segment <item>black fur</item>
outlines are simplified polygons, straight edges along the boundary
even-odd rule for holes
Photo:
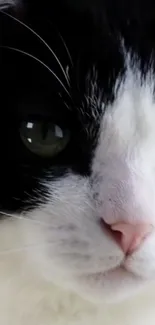
[[[93,150],[96,144],[100,120],[108,102],[114,101],[114,85],[118,76],[123,76],[125,70],[124,57],[121,45],[122,39],[127,49],[137,54],[144,74],[150,64],[154,67],[155,33],[155,4],[153,0],[144,1],[138,0],[96,0],[78,1],[70,0],[44,1],[33,0],[23,1],[17,5],[10,4],[0,15],[0,27],[1,31],[0,48],[1,111],[0,126],[0,180],[1,184],[0,197],[0,209],[14,211],[33,206],[40,202],[40,190],[46,191],[40,184],[42,179],[50,176],[54,179],[62,176],[71,169],[80,174],[87,175],[91,173],[89,166],[93,155]],[[63,152],[51,159],[42,158],[30,152],[21,141],[19,130],[21,121],[37,118],[49,119],[63,128],[70,130],[71,135],[70,142]],[[67,67],[70,80],[69,87],[56,60],[47,48],[32,32],[5,13],[10,15],[20,20],[37,32],[49,45],[61,62],[64,68]],[[5,47],[17,48],[38,58],[51,68],[62,82],[67,90],[68,94],[52,74],[38,62],[31,57]],[[91,87],[96,83],[95,93],[92,99]],[[100,106],[104,103],[105,107]]]

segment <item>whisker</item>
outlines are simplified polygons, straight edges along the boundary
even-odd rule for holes
[[[9,8],[7,7],[9,7],[13,4],[11,2],[7,1],[3,4],[0,4],[0,10],[4,10]]]
[[[0,210],[0,214],[2,214],[2,215],[10,217],[16,219],[27,221],[31,223],[45,226],[51,226],[51,224],[40,221],[35,220],[27,218],[26,216],[19,215],[19,216],[9,213],[5,212]]]
[[[64,104],[67,108],[69,111],[70,109],[70,107],[69,106],[65,101]]]
[[[9,254],[16,253],[20,252],[18,253],[34,248],[41,248],[53,245],[50,243],[44,243],[42,244],[37,244],[27,245],[19,248],[9,249],[4,250],[0,251],[0,255],[4,255]]]
[[[0,10],[1,12],[12,19],[17,22],[28,30],[38,38],[46,47],[52,54],[56,60],[66,80],[68,85],[70,86],[70,83],[67,75],[61,63],[56,54],[51,48],[45,40],[36,32],[30,27],[23,22],[11,15],[1,10]]]
[[[71,95],[70,94],[62,82],[54,72],[54,71],[49,68],[49,66],[48,66],[42,61],[38,58],[29,53],[24,51],[17,48],[6,46],[0,46],[2,48],[3,48],[15,51],[22,54],[27,56],[33,59],[38,62],[43,66],[56,78],[59,83],[63,88],[69,97],[71,98]]]
[[[65,48],[67,53],[72,66],[73,66],[73,61],[69,50],[61,34],[60,33],[59,31],[59,35]]]

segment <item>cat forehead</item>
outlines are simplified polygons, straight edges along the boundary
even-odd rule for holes
[[[88,106],[90,115],[96,120],[100,117],[100,121],[104,129],[109,125],[111,132],[118,131],[120,136],[123,137],[124,133],[134,136],[136,129],[140,136],[144,137],[149,133],[154,131],[155,115],[154,86],[154,72],[151,63],[149,65],[147,71],[144,72],[141,68],[140,60],[137,57],[131,58],[131,52],[124,52],[124,65],[125,69],[124,72],[119,75],[111,86],[111,97],[107,104],[104,100],[104,88],[100,88],[97,84],[97,79],[94,81],[90,79],[90,87],[88,93],[88,97],[86,102]]]

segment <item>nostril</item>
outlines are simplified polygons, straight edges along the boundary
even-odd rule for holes
[[[130,254],[132,253],[137,249],[138,249],[143,242],[146,237],[152,232],[152,225],[148,224],[136,224],[136,225],[125,223],[116,223],[111,226],[112,231],[121,233],[121,235],[119,243],[121,247],[125,254],[126,253]]]
[[[151,224],[138,224],[136,225],[124,223],[118,223],[110,225],[105,224],[103,220],[102,227],[104,223],[104,230],[105,228],[113,238],[119,245],[125,254],[129,254],[133,253],[136,249],[138,249],[145,239],[152,231],[153,228]]]
[[[103,221],[103,219],[100,220],[100,221],[102,229],[107,232],[108,236],[110,236],[113,241],[114,239],[119,246],[120,246],[120,242],[122,241],[122,233],[119,231],[114,231],[111,226],[112,225],[110,225]]]
[[[113,231],[112,226],[103,221],[103,219],[100,220],[100,221],[102,229],[108,233],[108,235],[109,235],[114,239],[115,239],[118,244],[119,244],[121,239],[122,235],[120,231]]]
[[[113,230],[110,226],[110,229],[112,236],[118,244],[119,246],[120,244],[121,243],[123,238],[121,237],[123,236],[121,232],[116,230],[117,231],[113,231]]]

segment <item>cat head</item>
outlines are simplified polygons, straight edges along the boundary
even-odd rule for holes
[[[1,41],[1,101],[2,105],[0,135],[1,160],[0,177],[1,182],[0,199],[1,212],[5,215],[11,214],[27,221],[22,230],[28,243],[32,238],[36,243],[29,253],[38,267],[38,272],[42,273],[51,281],[76,292],[86,298],[97,302],[112,301],[132,295],[149,282],[155,279],[155,148],[154,48],[153,21],[150,8],[149,15],[145,18],[141,7],[132,11],[129,2],[124,6],[117,0],[115,4],[116,10],[114,19],[110,1],[86,2],[74,6],[73,1],[58,1],[51,4],[47,1],[45,6],[35,0],[28,4],[22,3],[20,10],[10,2],[7,10],[0,13],[3,30]],[[118,14],[124,10],[123,18]]]

